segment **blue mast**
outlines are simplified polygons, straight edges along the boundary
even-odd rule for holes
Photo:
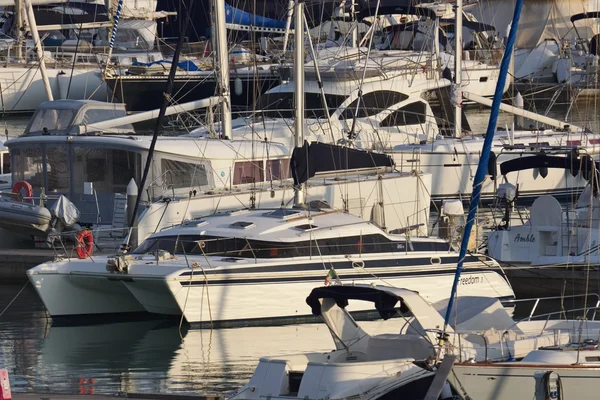
[[[461,244],[459,255],[459,260],[445,317],[444,332],[450,320],[458,284],[462,270],[469,240],[477,209],[480,199],[480,194],[487,170],[491,147],[497,123],[498,116],[504,88],[509,69],[509,65],[516,36],[523,0],[516,0],[515,8],[510,31],[507,40],[503,57],[501,63],[498,82],[495,91],[488,125],[479,163],[474,180],[473,185],[468,216]]]

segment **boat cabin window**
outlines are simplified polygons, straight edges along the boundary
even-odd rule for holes
[[[97,109],[91,108],[86,110],[83,116],[82,121],[83,124],[91,124],[103,121],[124,117],[127,115],[125,109]]]
[[[263,164],[262,160],[257,161],[235,162],[234,169],[234,176],[233,183],[234,185],[251,183],[262,182],[264,181],[264,175]]]
[[[357,97],[344,111],[339,118],[341,120],[353,119],[356,112],[358,118],[363,118],[376,115],[394,105],[408,99],[408,96],[402,93],[393,91],[382,90],[366,93],[362,97],[358,111],[356,111],[359,100]]]
[[[277,160],[267,160],[266,181],[277,180],[282,180],[290,178],[290,159],[279,159]]]
[[[199,187],[208,185],[209,184],[207,172],[207,166],[203,164],[197,164],[165,159],[161,159],[161,175],[162,173],[164,183],[176,189],[181,188]]]
[[[395,252],[407,252],[407,243],[403,240],[395,241],[377,233],[372,235],[340,237],[326,239],[301,241],[292,243],[261,241],[252,239],[229,237],[220,237],[200,235],[187,235],[158,237],[145,240],[132,254],[144,254],[164,250],[172,254],[201,254],[214,256],[246,258],[284,258],[329,255],[340,255],[364,253]],[[412,244],[415,251],[448,251],[448,245],[442,242],[417,242]]]
[[[12,175],[13,182],[26,181],[31,184],[34,190],[38,190],[44,187],[43,167],[42,159],[43,153],[41,148],[37,147],[35,148],[15,149],[11,149],[13,171]]]
[[[132,178],[139,182],[141,167],[141,154],[122,150],[106,148],[95,148],[73,147],[73,166],[72,170],[76,192],[83,192],[83,182],[92,182],[96,191],[100,193],[125,193],[127,186]]]
[[[255,106],[257,116],[261,116],[269,118],[293,118],[295,114],[294,92],[277,92],[275,93],[269,93],[261,95],[258,99]],[[305,118],[325,118],[332,115],[347,98],[345,95],[326,94],[325,98],[329,113],[327,116],[323,106],[322,98],[320,93],[305,93]]]
[[[399,109],[394,111],[388,116],[381,121],[380,126],[385,127],[404,126],[409,125],[424,124],[426,119],[426,105],[422,102],[415,102],[404,106]]]
[[[10,155],[9,153],[3,153],[2,156],[2,173],[5,174],[9,173],[11,172]]]
[[[64,131],[69,127],[75,115],[76,110],[68,109],[40,109],[35,114],[28,130],[28,134],[35,133],[44,133],[44,127],[50,133],[57,131]]]
[[[63,146],[56,146],[50,147],[50,146],[46,148],[46,162],[45,160],[47,176],[47,191],[49,192],[68,193],[70,184],[69,163],[67,149]]]

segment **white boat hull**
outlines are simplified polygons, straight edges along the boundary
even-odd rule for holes
[[[0,69],[0,82],[3,98],[2,111],[6,113],[32,113],[43,100],[47,100],[47,96],[40,71],[36,66],[24,66],[22,67],[9,67]],[[67,70],[51,68],[47,69],[48,77],[54,99],[88,99],[104,101],[108,100],[108,91],[100,76],[98,68],[90,66],[73,68],[71,76],[71,69]]]
[[[561,393],[559,398],[565,399],[594,400],[598,398],[598,394],[600,374],[600,366],[566,365],[559,366],[550,364],[524,365],[520,363],[492,364],[455,365],[453,369],[454,373],[448,376],[449,381],[456,388],[463,388],[470,398],[474,400],[529,400],[543,397],[536,397],[536,385],[546,371],[553,371],[559,375],[561,384]]]
[[[255,283],[237,283],[248,279],[231,278],[231,284],[223,281],[217,284],[211,276],[205,281],[197,279],[203,272],[197,271],[193,284],[191,279],[182,277],[162,279],[136,276],[132,282],[124,282],[131,292],[147,311],[155,313],[179,315],[183,314],[188,322],[209,325],[216,322],[238,324],[245,324],[252,320],[258,324],[280,319],[299,319],[310,316],[310,309],[305,302],[306,294],[316,287],[322,286],[328,271],[324,269],[321,273],[313,274],[313,278],[286,280],[281,273],[275,278],[261,280]],[[443,272],[435,274],[421,268],[401,267],[404,272],[401,276],[376,278],[377,273],[366,272],[376,270],[367,268],[356,278],[344,278],[344,270],[338,269],[342,284],[367,283],[383,284],[407,288],[417,291],[428,300],[432,302],[444,299],[450,291],[453,282],[455,265],[446,265]],[[496,271],[470,271],[468,267],[462,276],[458,294],[475,296],[492,294],[500,298],[510,298],[514,295],[507,282]],[[368,304],[355,304],[348,309],[352,311],[365,311],[371,309]],[[244,299],[251,299],[252,307],[245,307]]]
[[[49,266],[46,270],[29,270],[27,274],[29,279],[42,300],[50,315],[54,317],[81,315],[131,313],[136,312],[145,312],[144,308],[140,305],[123,284],[119,281],[110,280],[106,277],[96,277],[83,274],[58,274],[57,270],[61,267],[45,264]]]

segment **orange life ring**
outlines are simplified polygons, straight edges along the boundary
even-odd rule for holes
[[[76,251],[79,259],[84,259],[91,255],[93,251],[94,243],[92,232],[88,230],[83,230],[79,232],[77,238],[77,242]]]
[[[32,203],[34,203],[34,201],[31,197],[33,196],[33,190],[32,185],[25,181],[19,181],[14,184],[12,188],[12,193],[18,195],[17,198],[21,201],[26,201]],[[21,191],[24,189],[25,191],[25,195],[24,197]],[[23,198],[25,197],[30,197],[27,199]]]

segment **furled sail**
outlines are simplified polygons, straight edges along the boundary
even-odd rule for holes
[[[251,26],[263,28],[270,28],[285,29],[286,25],[286,22],[260,16],[235,8],[225,3],[226,23],[247,26]]]

